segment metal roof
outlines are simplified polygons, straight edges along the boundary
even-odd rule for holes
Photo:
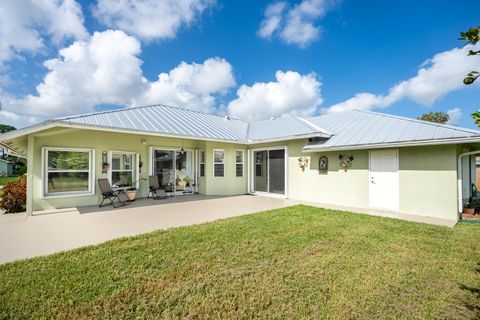
[[[306,149],[329,149],[401,143],[426,141],[476,137],[480,137],[480,131],[453,126],[429,122],[391,115],[368,111],[354,110],[339,113],[331,114],[308,118],[309,121],[328,131],[332,134],[331,138],[323,140],[312,145],[307,146]]]
[[[316,126],[305,119],[291,115],[284,115],[280,117],[251,123],[250,122],[248,130],[247,139],[250,142],[278,139],[284,137],[294,137],[312,135],[319,135],[327,137],[331,136],[328,132]]]
[[[115,130],[169,136],[250,144],[277,140],[289,140],[310,137],[319,137],[314,143],[306,145],[303,151],[328,150],[344,148],[364,148],[395,145],[420,144],[469,142],[480,142],[480,131],[373,112],[356,110],[307,118],[290,115],[249,123],[237,119],[179,108],[161,105],[148,106],[122,109],[58,118],[32,126],[0,135],[0,142],[5,145],[6,141],[57,126],[72,126],[104,130]]]
[[[72,124],[139,131],[152,132],[177,136],[233,141],[245,143],[250,142],[317,134],[325,135],[324,131],[304,119],[289,115],[262,121],[251,123],[244,122],[238,119],[179,108],[161,105],[130,108],[73,116],[57,118],[54,121]]]
[[[54,119],[60,122],[83,125],[138,131],[151,132],[170,135],[222,140],[244,142],[247,134],[248,124],[240,120],[196,111],[179,108],[160,105],[129,108]]]

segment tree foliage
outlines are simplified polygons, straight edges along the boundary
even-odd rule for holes
[[[11,131],[16,130],[16,128],[12,126],[3,124],[0,124],[0,133],[5,133]]]
[[[444,112],[430,112],[424,114],[417,119],[421,120],[431,122],[444,124],[448,122],[450,118],[448,114]]]
[[[467,42],[463,46],[470,44],[474,45],[478,42],[480,41],[480,26],[479,26],[475,28],[470,28],[469,30],[465,32],[461,32],[459,40],[463,40]],[[469,85],[473,83],[477,80],[480,75],[479,71],[472,71],[467,74],[467,77],[463,80],[464,84]],[[480,50],[474,51],[476,50],[469,50],[468,56],[473,56],[480,55]]]

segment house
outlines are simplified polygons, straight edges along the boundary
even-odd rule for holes
[[[0,176],[12,176],[13,172],[13,163],[9,161],[2,159],[0,159]]]
[[[428,122],[391,115],[357,110],[306,118],[290,115],[249,123],[237,119],[161,105],[154,105],[58,118],[0,136],[0,143],[28,158],[27,213],[31,214],[38,210],[99,204],[101,198],[96,182],[98,178],[108,178],[114,186],[133,185],[138,188],[138,196],[147,196],[147,176],[157,175],[163,188],[177,195],[193,191],[208,195],[225,195],[254,194],[282,197],[357,208],[372,208],[399,213],[457,220],[470,195],[471,183],[475,181],[475,155],[480,153],[480,131]]]

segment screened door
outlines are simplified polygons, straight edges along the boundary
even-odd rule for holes
[[[285,194],[285,149],[277,149],[275,150],[270,150],[254,151],[254,158],[253,187],[255,192],[263,192],[279,194]]]
[[[285,194],[285,152],[282,148],[282,150],[269,150],[269,192],[277,194]]]

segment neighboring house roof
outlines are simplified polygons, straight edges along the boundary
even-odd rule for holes
[[[357,110],[306,118],[291,115],[287,115],[256,122],[247,123],[238,119],[179,108],[160,105],[129,108],[58,118],[30,127],[14,131],[0,136],[0,144],[13,138],[58,126],[143,133],[147,134],[241,143],[247,144],[315,137],[312,142],[304,147],[304,151],[329,150],[352,148],[380,147],[385,145],[408,145],[465,142],[480,142],[480,131],[439,124],[379,113]]]
[[[411,144],[414,145],[436,141],[440,143],[452,140],[468,140],[471,138],[479,139],[480,135],[480,131],[476,130],[418,120],[397,116],[368,111],[354,110],[339,113],[324,115],[316,117],[308,118],[309,121],[330,132],[333,137],[306,146],[303,150],[337,149],[358,148],[396,144],[405,145]]]

